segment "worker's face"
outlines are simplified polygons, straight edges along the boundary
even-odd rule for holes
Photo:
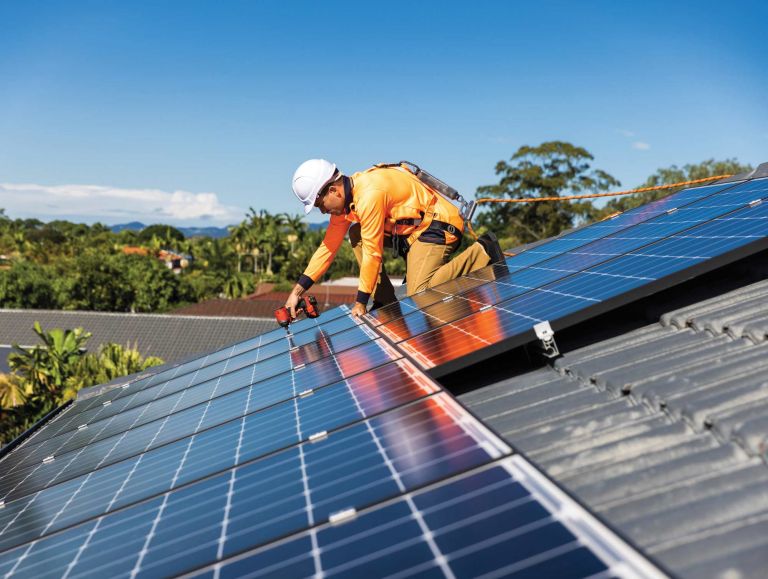
[[[344,205],[345,198],[342,184],[333,184],[316,200],[316,205],[323,214],[340,215],[344,214]]]

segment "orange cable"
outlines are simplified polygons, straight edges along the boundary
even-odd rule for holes
[[[591,194],[556,197],[548,197],[513,199],[479,198],[475,203],[522,203],[535,202],[562,201],[578,199],[616,196],[658,190],[699,183],[731,177],[733,175],[718,175],[710,177],[671,184],[654,186],[616,192]]]

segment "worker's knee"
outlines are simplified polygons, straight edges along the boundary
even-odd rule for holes
[[[362,240],[361,235],[361,228],[359,223],[354,223],[349,227],[348,232],[349,241],[353,248],[360,244]]]

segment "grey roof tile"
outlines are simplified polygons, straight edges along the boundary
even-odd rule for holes
[[[535,458],[538,462],[563,464],[570,457],[577,457],[579,461],[588,458],[590,451],[602,449],[608,445],[612,448],[616,448],[614,444],[645,433],[656,432],[661,428],[669,423],[665,417],[657,414],[642,417],[620,425],[592,432],[587,435],[571,437],[567,439],[563,439],[539,451],[530,452],[529,455]],[[620,452],[621,456],[624,457],[624,452]]]
[[[676,485],[672,488],[662,487],[659,492],[637,498],[630,496],[628,501],[608,507],[600,508],[600,512],[616,524],[621,525],[627,521],[632,521],[638,518],[638,513],[642,513],[642,517],[647,517],[706,498],[716,498],[719,494],[738,490],[746,485],[761,484],[768,484],[768,470],[762,464],[752,463],[745,466],[737,463],[736,468],[729,468],[716,471],[713,476],[693,479],[687,478],[683,480],[683,484]]]
[[[700,327],[702,323],[699,319],[717,317],[719,312],[732,307],[742,307],[746,309],[750,308],[753,301],[764,304],[768,302],[768,280],[755,283],[733,291],[723,296],[719,296],[682,308],[661,315],[660,323],[665,326],[673,325],[679,328],[684,328],[694,324]]]
[[[718,388],[694,392],[680,398],[680,413],[686,417],[695,428],[701,428],[707,426],[715,426],[717,422],[716,417],[717,413],[743,407],[753,403],[765,401],[768,397],[768,377],[764,371],[742,377],[737,381],[733,381],[723,384]]]
[[[566,383],[566,379],[548,369],[542,369],[525,375],[524,377],[515,377],[503,380],[491,386],[463,394],[463,398],[475,405],[496,404],[501,399],[518,392],[554,383]]]
[[[607,515],[615,508],[622,506],[630,512],[638,513],[643,510],[634,503],[649,498],[663,503],[666,499],[666,493],[691,485],[706,484],[709,478],[718,476],[722,473],[741,469],[757,463],[746,460],[743,452],[734,445],[713,445],[706,435],[697,435],[673,447],[652,453],[642,460],[643,466],[635,464],[623,469],[617,475],[603,478],[595,477],[590,479],[582,477],[574,482],[574,488],[577,488],[580,495],[588,499],[594,508]]]
[[[756,569],[768,569],[768,514],[758,517],[750,517],[733,525],[722,525],[685,536],[679,540],[651,550],[655,554],[663,558],[670,566],[684,570],[686,575],[693,577],[734,577],[741,576],[733,562],[739,561],[741,565]]]
[[[553,464],[551,468],[556,469],[561,473],[563,481],[571,481],[579,485],[590,485],[596,482],[606,484],[608,479],[629,474],[633,476],[638,472],[681,458],[686,458],[692,453],[712,447],[712,441],[706,437],[698,437],[683,436],[685,427],[679,423],[671,423],[658,428],[656,432],[649,431],[632,436],[612,444],[608,444],[595,448],[581,456],[568,457]]]
[[[765,406],[761,406],[762,415],[756,415],[751,417],[733,428],[731,435],[731,439],[752,454],[760,457],[768,463],[768,413],[765,409]]]
[[[577,391],[559,397],[548,404],[540,404],[529,408],[524,412],[517,412],[513,410],[497,414],[494,420],[489,420],[485,413],[478,414],[486,420],[501,433],[508,431],[518,431],[523,428],[531,428],[554,418],[565,418],[577,412],[592,408],[601,401],[600,396],[591,388],[584,388]]]
[[[708,364],[697,364],[694,359],[691,366],[682,368],[682,370],[671,375],[656,376],[642,383],[633,385],[632,395],[641,399],[655,407],[667,407],[676,399],[687,396],[697,391],[715,388],[719,388],[721,384],[735,381],[765,368],[765,357],[768,353],[767,345],[753,346],[744,341],[738,341],[744,347],[730,350],[724,355],[708,358]]]
[[[705,367],[728,356],[730,352],[737,350],[738,346],[728,337],[712,337],[687,331],[680,331],[676,341],[667,336],[662,340],[645,343],[641,346],[613,354],[611,360],[603,360],[602,369],[595,368],[593,363],[590,374],[591,381],[600,387],[615,392],[627,392],[648,381],[670,376],[681,370],[689,371],[698,367]],[[575,361],[571,367],[579,364]]]
[[[524,451],[529,452],[554,446],[562,441],[566,440],[592,436],[597,433],[614,428],[623,428],[627,423],[648,415],[649,411],[643,407],[631,404],[627,398],[620,398],[587,408],[564,417],[555,417],[535,426],[527,426],[518,430],[511,429],[506,432],[507,436],[514,436],[516,446]]]
[[[765,571],[768,567],[768,546],[764,543],[755,546],[741,548],[725,556],[715,559],[710,559],[703,563],[696,560],[689,561],[687,566],[681,566],[681,572],[687,576],[705,579],[713,578],[723,579],[742,578],[751,576],[758,577],[765,577]]]
[[[738,488],[718,493],[714,497],[705,495],[670,507],[659,513],[638,512],[636,518],[621,522],[621,528],[636,540],[650,549],[657,545],[672,541],[678,537],[732,522],[738,521],[750,516],[768,512],[768,480],[762,479],[755,483],[738,485]],[[713,509],[713,500],[718,507]]]

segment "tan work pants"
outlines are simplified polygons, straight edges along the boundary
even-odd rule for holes
[[[416,240],[407,254],[407,292],[408,296],[451,280],[486,266],[491,262],[480,243],[475,243],[451,261],[450,258],[459,243],[444,245],[424,242]],[[373,300],[376,305],[385,305],[396,300],[393,286],[382,266],[377,285],[373,293]],[[349,240],[359,265],[362,260],[362,242],[359,224],[353,224],[349,230]],[[391,238],[385,237],[385,246],[391,247]]]
[[[449,245],[443,245],[424,242],[416,240],[410,248],[407,257],[407,292],[408,296],[446,282],[486,266],[490,263],[490,259],[480,243],[475,243],[453,259],[449,261],[459,242]]]

